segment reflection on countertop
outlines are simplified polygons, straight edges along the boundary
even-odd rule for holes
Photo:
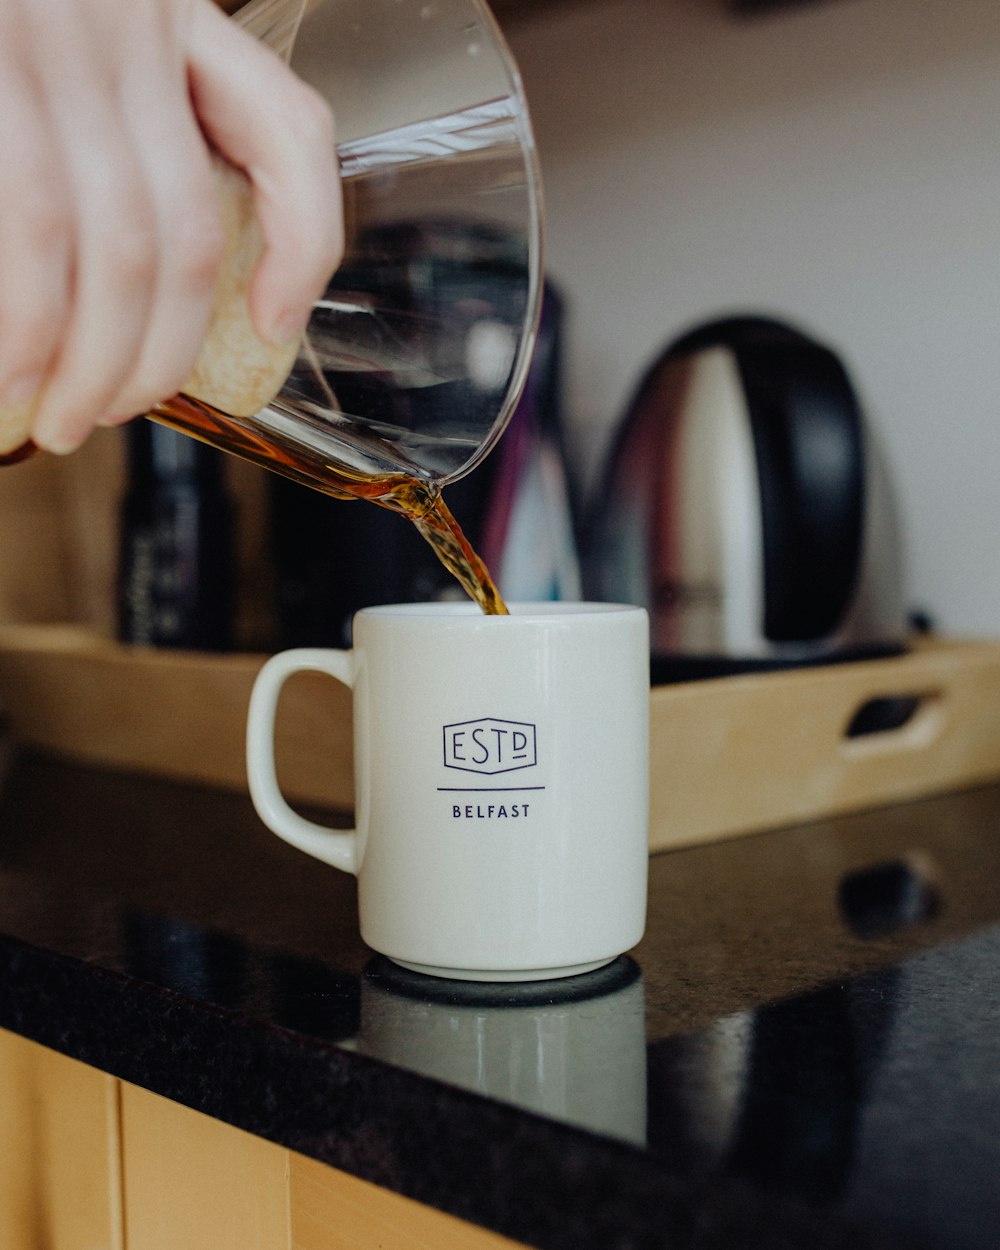
[[[409,972],[377,957],[361,977],[360,1022],[355,1036],[348,1044],[362,1053],[556,1119],[641,1146],[646,1144],[646,1040],[642,976],[637,964],[623,957],[603,969],[559,982],[494,985],[444,982]]]
[[[243,796],[92,770],[25,753],[17,758],[0,793],[0,1023],[218,1117],[534,1245],[546,1247],[735,1246],[994,1246],[1000,1219],[1000,869],[1000,785],[653,857],[648,935],[631,955],[588,977],[529,986],[490,987],[431,981],[372,956],[358,938],[353,881],[298,854],[263,831]]]

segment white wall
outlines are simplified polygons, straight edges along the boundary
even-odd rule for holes
[[[840,352],[861,393],[895,479],[905,532],[910,596],[950,632],[1000,635],[1000,536],[997,525],[1000,448],[1000,4],[995,0],[831,0],[748,20],[728,14],[721,0],[578,0],[542,7],[507,29],[532,107],[545,181],[547,262],[569,302],[567,413],[584,470],[590,475],[645,363],[682,328],[699,319],[734,309],[763,311],[790,318]]]

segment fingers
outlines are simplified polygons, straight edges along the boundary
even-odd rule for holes
[[[68,66],[64,57],[52,55],[45,74],[64,74],[60,91],[47,90],[69,180],[69,205],[73,226],[68,319],[35,416],[34,437],[40,445],[64,453],[82,443],[98,418],[108,411],[132,372],[143,343],[155,293],[160,257],[156,213],[134,145],[105,94],[88,91],[85,82],[71,80],[88,72],[89,65]]]
[[[142,346],[129,377],[100,424],[113,424],[150,409],[158,402],[178,392],[191,373],[192,365],[206,336],[212,312],[216,281],[225,243],[208,152],[185,96],[151,110],[140,80],[134,102],[136,114],[143,117],[143,141],[139,152],[155,212],[160,261]]]
[[[6,119],[0,138],[0,163],[5,174],[0,179],[0,353],[0,409],[29,408],[37,398],[67,321],[71,220],[59,147],[38,101],[38,86],[25,65],[11,54],[11,45],[0,44],[0,115]]]
[[[195,10],[191,41],[191,88],[196,111],[208,137],[220,153],[248,174],[254,187],[256,210],[266,245],[251,288],[250,309],[258,334],[274,343],[287,343],[301,335],[314,302],[322,293],[343,253],[343,223],[332,114],[325,101],[290,72],[280,60],[209,5]]]
[[[251,312],[258,334],[280,344],[297,338],[340,257],[343,243],[340,192],[329,109],[278,59],[204,0],[0,0],[0,340],[0,411],[33,409],[32,435],[40,446],[65,453],[80,444],[95,424],[125,420],[175,393],[190,375],[208,327],[224,242],[209,155],[209,144],[249,175],[266,247],[251,288]]]
[[[34,163],[5,159],[0,167],[0,221],[0,407],[34,385],[37,389],[31,433],[38,445],[60,453],[75,449],[95,425],[141,413],[175,392],[188,375],[208,325],[222,241],[206,146],[190,107],[184,44],[190,0],[134,0],[124,8],[113,0],[71,0],[56,9],[44,0],[25,6],[0,0],[0,47],[6,51],[0,77],[19,126],[7,126],[0,150],[6,149],[11,131],[28,136],[23,145],[39,155]],[[20,336],[4,329],[14,323],[22,328]]]

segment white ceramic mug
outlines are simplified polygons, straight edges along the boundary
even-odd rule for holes
[[[648,832],[648,619],[641,607],[563,603],[513,606],[509,617],[484,615],[470,603],[377,606],[355,616],[353,650],[300,649],[277,654],[259,672],[250,702],[247,755],[251,796],[262,819],[277,835],[329,864],[357,875],[361,934],[370,947],[413,970],[456,979],[514,981],[573,975],[599,967],[635,945],[645,923]],[[329,830],[293,812],[279,790],[274,763],[274,720],[281,687],[290,674],[305,669],[327,673],[354,689],[356,830]]]

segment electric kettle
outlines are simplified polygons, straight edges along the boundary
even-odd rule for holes
[[[643,604],[650,611],[653,681],[667,681],[899,653],[907,641],[898,529],[885,466],[845,367],[831,350],[790,325],[760,316],[735,316],[700,325],[674,341],[645,373],[622,424],[582,542],[587,597]]]

